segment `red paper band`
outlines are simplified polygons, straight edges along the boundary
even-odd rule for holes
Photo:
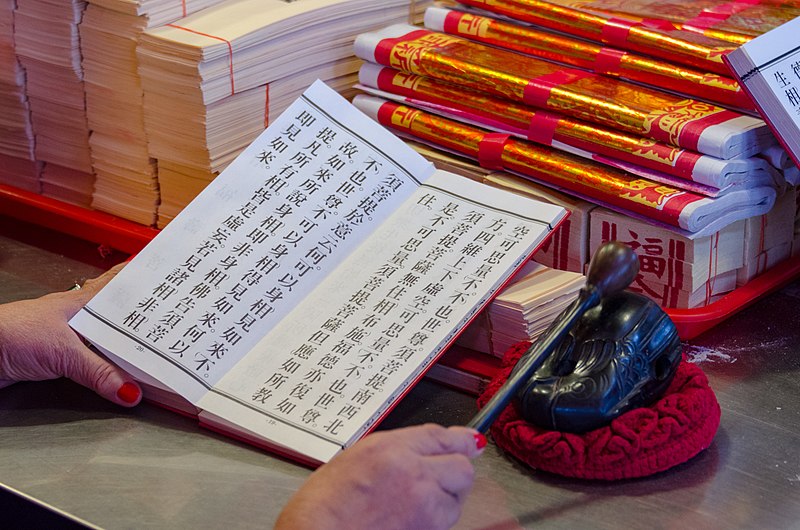
[[[631,28],[637,25],[637,22],[625,19],[617,18],[609,18],[601,29],[601,41],[621,47],[625,47]]]
[[[699,139],[706,128],[716,125],[737,117],[736,113],[727,110],[714,113],[709,116],[690,122],[684,126],[679,135],[679,143],[681,147],[695,151],[697,150]]]
[[[708,273],[709,277],[709,281],[706,282],[706,303],[709,302],[713,293],[713,284],[717,275],[719,246],[719,232],[716,232],[713,242],[710,246],[709,261]]]
[[[480,166],[489,169],[499,170],[503,169],[502,156],[505,144],[510,137],[508,134],[494,133],[487,133],[479,143],[478,160]]]
[[[552,143],[556,129],[560,120],[560,116],[544,111],[536,111],[530,121],[527,137],[531,141],[550,146]]]
[[[231,42],[221,37],[208,34],[184,27],[173,24],[167,24],[167,26],[182,30],[199,35],[218,40],[227,44],[229,53],[229,67],[230,75],[231,95],[235,94],[234,75],[233,53]]]
[[[433,32],[428,30],[420,29],[408,33],[399,37],[383,39],[377,43],[374,53],[375,59],[377,63],[386,66],[392,66],[391,59],[391,55],[394,47],[401,43],[418,39]]]
[[[644,19],[636,26],[643,26],[650,29],[655,29],[665,31],[669,31],[677,29],[674,24],[666,20],[662,19]]]
[[[612,48],[607,48],[603,47],[595,59],[593,68],[595,72],[602,74],[618,74],[620,65],[622,58],[628,53],[624,51]]]
[[[555,87],[576,81],[592,75],[591,73],[577,70],[570,70],[564,69],[531,79],[528,84],[524,89],[523,98],[524,103],[538,107],[546,107],[552,90]]]
[[[459,23],[464,14],[464,13],[457,11],[449,11],[445,17],[443,24],[443,30],[445,33],[456,34],[460,34],[459,27]]]
[[[187,15],[187,11],[186,0],[181,0],[182,12],[182,17],[186,17]]]
[[[713,27],[730,18],[731,14],[729,13],[719,13],[705,12],[700,15],[691,19],[686,20],[683,24],[686,27],[691,27],[701,29],[707,29]]]

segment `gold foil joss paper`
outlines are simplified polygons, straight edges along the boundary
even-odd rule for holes
[[[410,73],[427,76],[485,92],[491,95],[625,131],[724,159],[736,156],[750,156],[774,142],[764,122],[714,105],[680,97],[572,68],[568,68],[539,59],[488,46],[461,38],[405,25],[394,25],[380,31],[358,35],[355,44],[356,55],[363,59]],[[707,134],[713,125],[714,134],[725,133],[713,140]]]
[[[465,12],[433,7],[427,10],[425,18],[426,28],[528,54],[544,59],[574,66],[610,76],[627,79],[662,89],[666,89],[725,105],[754,110],[754,104],[732,77],[698,70],[642,55],[522,25]]]
[[[668,21],[626,19],[606,14],[583,11],[551,2],[535,0],[458,0],[460,3],[531,23],[619,48],[648,54],[672,61],[725,75],[730,74],[722,61],[722,55],[734,49],[737,45],[681,29]]]
[[[777,0],[773,1],[687,0],[551,0],[551,3],[583,11],[613,16],[636,17],[643,22],[653,19],[669,21],[684,29],[736,44],[742,44],[800,15],[800,3]]]
[[[751,201],[761,194],[755,205],[748,203],[746,213],[734,203],[739,200],[731,194],[712,199],[636,177],[628,173],[498,133],[491,133],[470,125],[457,122],[408,107],[369,96],[356,96],[354,104],[385,126],[442,149],[478,160],[481,166],[492,169],[503,169],[531,177],[552,186],[609,206],[700,235],[729,222],[731,216],[747,216],[768,210],[774,202],[776,192],[770,188],[749,191]]]
[[[435,79],[408,73],[366,62],[359,72],[360,87],[371,93],[462,121],[479,124],[485,127],[584,156],[614,167],[616,159],[627,162],[625,169],[630,170],[630,164],[678,177],[669,181],[672,185],[709,194],[696,186],[688,185],[694,183],[720,190],[735,185],[742,187],[745,178],[751,186],[773,180],[767,161],[753,158],[725,161],[617,130],[516,103]]]

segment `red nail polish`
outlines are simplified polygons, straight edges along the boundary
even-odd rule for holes
[[[474,436],[476,447],[479,450],[483,449],[487,444],[487,440],[485,436],[481,433],[475,433]]]
[[[140,390],[138,386],[130,382],[126,382],[118,389],[117,393],[117,397],[123,401],[127,403],[135,403],[139,399],[140,395]]]

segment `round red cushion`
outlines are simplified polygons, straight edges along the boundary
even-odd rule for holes
[[[528,423],[522,418],[514,402],[505,409],[491,427],[491,434],[499,447],[533,468],[565,476],[589,479],[613,480],[647,476],[685,462],[710,445],[718,428],[720,419],[720,407],[704,373],[699,367],[683,360],[680,364],[674,379],[664,395],[652,405],[631,410],[614,419],[609,425],[581,434],[546,430]],[[478,405],[482,408],[505,381],[518,360],[531,344],[523,341],[509,349],[505,354],[501,368],[479,398]]]

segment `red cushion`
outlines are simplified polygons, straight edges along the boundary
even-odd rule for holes
[[[614,419],[609,425],[581,434],[547,430],[528,423],[519,414],[516,403],[512,402],[491,426],[491,434],[499,447],[533,468],[565,476],[589,479],[612,480],[647,476],[670,468],[688,460],[710,445],[718,428],[720,419],[720,407],[704,373],[699,367],[683,360],[680,364],[674,379],[664,395],[652,405],[631,410]],[[478,405],[482,408],[505,381],[518,360],[531,344],[523,341],[506,351],[501,368],[479,398]]]

